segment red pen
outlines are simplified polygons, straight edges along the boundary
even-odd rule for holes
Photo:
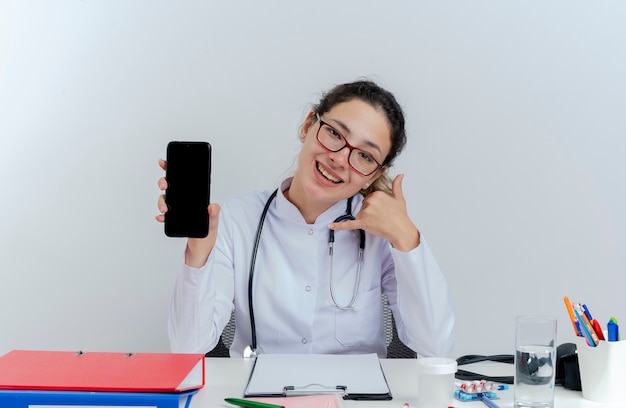
[[[600,325],[597,321],[597,320],[593,318],[588,308],[584,303],[582,306],[584,310],[584,313],[590,323],[593,330],[598,337],[599,340],[605,340],[602,329]]]
[[[599,323],[596,319],[593,319],[591,323],[594,330],[599,339],[600,340],[605,341],[605,338],[603,334],[603,331]]]

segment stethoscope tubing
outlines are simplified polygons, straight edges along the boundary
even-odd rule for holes
[[[276,189],[270,196],[266,203],[261,216],[258,226],[255,238],[255,242],[252,254],[249,274],[248,291],[248,303],[250,319],[252,341],[251,346],[253,353],[257,348],[257,342],[256,329],[253,305],[253,280],[257,255],[261,234],[265,219],[271,203],[278,193],[278,189]]]

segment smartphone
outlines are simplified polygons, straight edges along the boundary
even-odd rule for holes
[[[206,142],[195,142],[173,141],[168,143],[166,157],[166,176],[168,187],[165,192],[166,203],[168,207],[164,222],[165,234],[170,237],[182,237],[203,238],[208,235],[209,222],[208,207],[210,200],[211,154],[211,145]]]

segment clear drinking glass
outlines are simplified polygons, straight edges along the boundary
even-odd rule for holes
[[[516,320],[515,353],[515,373],[514,408],[554,408],[554,391],[556,367],[556,340],[557,318],[550,316],[518,316]]]

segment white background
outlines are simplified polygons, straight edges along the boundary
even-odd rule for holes
[[[406,112],[409,142],[391,174],[406,173],[404,188],[410,214],[427,238],[451,286],[457,310],[455,355],[513,353],[514,315],[544,313],[559,317],[558,343],[574,340],[562,296],[586,303],[603,324],[612,314],[626,323],[626,163],[626,3],[619,1],[366,1],[360,0],[301,2],[288,1],[0,0],[0,354],[16,348],[119,351],[169,351],[166,326],[170,295],[180,266],[184,241],[165,237],[156,216],[158,163],[169,140],[207,140],[213,145],[213,201],[252,189],[271,189],[291,171],[299,146],[296,132],[309,107],[332,85],[362,77],[371,78],[395,93]]]

